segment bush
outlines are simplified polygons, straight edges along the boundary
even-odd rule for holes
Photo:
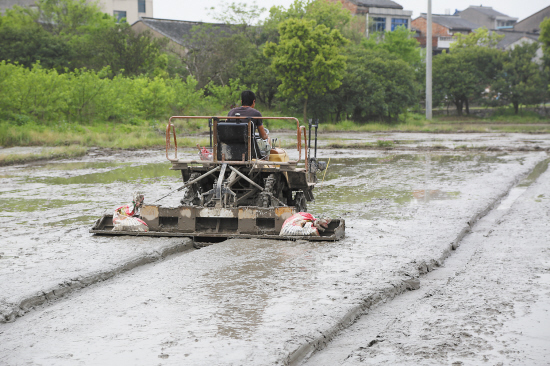
[[[153,78],[142,76],[131,78],[120,75],[110,78],[111,70],[107,67],[98,72],[93,70],[79,69],[61,74],[54,70],[46,70],[37,63],[30,69],[3,61],[0,64],[0,118],[12,121],[19,125],[35,121],[40,124],[50,124],[56,121],[63,120],[70,122],[89,123],[96,121],[105,121],[127,122],[131,124],[140,124],[146,119],[165,119],[174,114],[214,114],[225,107],[229,102],[238,100],[241,86],[237,80],[226,86],[216,86],[211,88],[209,97],[205,97],[204,90],[197,90],[197,81],[191,75],[184,81],[180,79],[166,79],[158,76]]]

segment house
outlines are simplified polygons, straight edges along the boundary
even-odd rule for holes
[[[479,27],[478,25],[462,18],[456,15],[440,15],[436,14],[432,16],[432,49],[434,54],[439,54],[444,50],[448,50],[450,46],[456,39],[455,35],[459,33],[464,34],[468,34]],[[422,48],[425,48],[427,43],[427,15],[422,12],[420,16],[412,21],[412,29],[417,32],[417,38]]]
[[[206,24],[210,26],[213,31],[218,32],[231,32],[231,26],[224,23],[207,23],[188,21],[161,19],[146,17],[142,17],[132,24],[132,29],[139,33],[146,31],[150,31],[155,38],[167,38],[173,51],[183,56],[188,52],[188,49],[191,45],[191,40],[193,33],[193,28],[196,26]]]
[[[495,10],[491,7],[477,6],[472,5],[464,10],[457,13],[461,18],[476,24],[480,27],[484,27],[490,30],[496,30],[513,29],[518,19],[518,18],[511,17]]]
[[[514,30],[524,32],[528,32],[538,34],[540,33],[540,23],[546,18],[550,18],[550,5],[534,14],[515,24]]]
[[[35,4],[35,0],[0,0],[0,13],[2,13],[3,14],[6,10],[11,8],[15,5],[17,5],[21,7],[29,7],[34,5]]]
[[[342,3],[343,8],[350,10],[353,15],[365,17],[366,33],[367,35],[372,32],[377,32],[392,31],[399,26],[404,26],[409,30],[411,27],[411,21],[412,11],[403,10],[402,6],[395,2],[390,0],[329,0],[329,1]]]
[[[102,11],[108,14],[113,15],[120,21],[122,18],[126,18],[126,20],[130,25],[142,17],[153,17],[153,0],[99,0],[98,3]]]
[[[505,37],[501,40],[500,40],[496,47],[503,50],[510,50],[519,45],[526,43],[538,43],[539,34],[515,31],[497,31],[498,34]],[[534,59],[535,62],[540,62],[543,56],[543,52],[542,47],[539,47],[536,55]]]
[[[141,17],[153,17],[153,0],[99,0],[98,4],[101,10],[106,13],[117,17],[118,21],[125,17],[127,22],[131,24],[136,21]],[[7,9],[11,8],[15,5],[26,7],[34,6],[36,0],[0,0],[0,12],[4,12]]]

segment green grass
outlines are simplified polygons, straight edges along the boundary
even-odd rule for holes
[[[5,165],[33,160],[75,156],[84,154],[87,147],[99,147],[117,149],[161,148],[165,146],[166,140],[165,136],[167,120],[132,120],[127,123],[99,122],[84,124],[62,122],[55,122],[45,125],[36,123],[29,119],[20,124],[12,122],[0,122],[0,147],[23,146],[46,146],[58,148],[42,154],[14,155],[5,155],[0,157],[0,164]],[[544,118],[533,112],[523,111],[516,116],[510,108],[497,111],[492,117],[484,119],[471,116],[439,116],[430,121],[420,114],[410,113],[400,117],[400,121],[392,123],[377,122],[367,123],[357,123],[350,121],[342,121],[336,124],[320,123],[319,132],[418,132],[441,133],[466,132],[523,133],[550,133],[550,118]],[[176,130],[178,147],[194,147],[198,144],[202,146],[209,146],[208,125],[207,120],[189,120],[173,119]],[[340,137],[326,147],[393,148],[396,143],[392,141],[381,139],[374,143],[357,143],[345,144]],[[296,126],[294,121],[284,120],[269,120],[264,123],[272,132],[286,130],[295,130]],[[276,144],[284,148],[296,148],[296,138],[284,138]],[[280,111],[269,111],[262,113],[266,116],[283,116]]]
[[[72,146],[61,147],[57,147],[50,149],[47,151],[36,154],[31,153],[27,154],[0,154],[0,166],[10,165],[24,163],[32,161],[49,159],[60,158],[65,158],[76,157],[81,156],[85,154],[87,150],[85,147],[72,145]]]

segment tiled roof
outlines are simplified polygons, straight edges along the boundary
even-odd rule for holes
[[[451,30],[473,30],[479,28],[479,25],[461,18],[459,16],[445,15],[432,15],[432,22],[443,26]],[[421,16],[423,18],[427,18],[427,15],[423,13]]]
[[[504,35],[505,37],[497,43],[497,48],[501,49],[505,49],[505,48],[523,38],[527,38],[532,40],[534,41],[538,41],[538,35],[526,33],[527,32],[525,32],[524,32],[502,31],[504,32],[496,32],[500,35]]]
[[[492,19],[497,19],[495,18],[504,19],[517,20],[517,18],[514,18],[499,12],[495,10],[491,7],[476,6],[470,5],[469,8],[470,9],[480,12],[487,16],[488,16]]]
[[[389,8],[396,9],[403,9],[403,7],[395,2],[390,0],[350,0],[357,5],[363,6],[366,7]]]
[[[147,25],[151,29],[156,31],[175,42],[183,46],[189,46],[191,36],[193,27],[204,24],[212,26],[212,29],[218,31],[227,31],[231,28],[227,24],[213,23],[207,23],[187,21],[160,19],[144,17],[139,20],[136,23],[140,21]]]

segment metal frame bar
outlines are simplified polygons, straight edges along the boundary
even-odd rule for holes
[[[166,129],[166,159],[172,162],[179,162],[177,155],[177,141],[175,127],[172,123],[172,119],[205,119],[214,121],[213,125],[214,141],[213,155],[217,160],[217,121],[220,119],[248,119],[251,124],[250,117],[224,116],[171,116]],[[301,161],[301,137],[300,124],[298,119],[294,117],[254,117],[254,119],[269,120],[291,120],[296,121],[297,131],[297,148],[299,155],[297,162]],[[171,147],[171,133],[174,137],[174,156],[172,159],[169,155],[169,151]],[[266,162],[263,164],[260,165],[274,165],[274,162]],[[277,165],[292,165],[288,163],[277,162]],[[230,161],[226,161],[224,162],[236,165],[236,162]],[[244,162],[244,163],[249,164],[251,160],[249,152],[248,162]],[[306,145],[303,149],[307,150],[307,137],[306,140]],[[305,152],[306,162],[307,167],[307,151]],[[249,136],[251,136],[250,127],[249,125]],[[243,162],[238,162],[239,163],[243,164]]]

